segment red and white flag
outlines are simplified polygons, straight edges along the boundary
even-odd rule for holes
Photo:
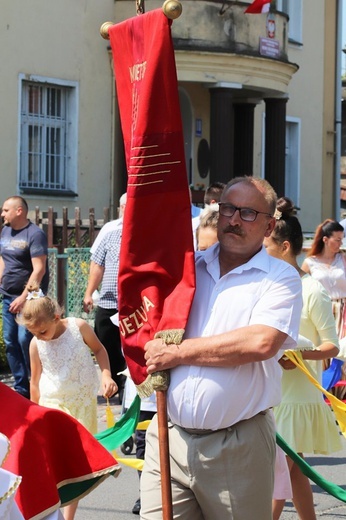
[[[264,13],[269,12],[269,11],[271,0],[254,0],[252,3],[244,12],[249,14],[253,14]]]
[[[121,123],[124,141],[128,176],[127,203],[124,218],[119,270],[119,323],[125,358],[132,377],[140,394],[144,394],[148,380],[143,347],[159,331],[185,328],[195,288],[193,240],[191,225],[191,206],[185,161],[183,136],[174,53],[170,27],[172,22],[163,14],[162,9],[157,9],[115,25],[108,29],[112,50]]]

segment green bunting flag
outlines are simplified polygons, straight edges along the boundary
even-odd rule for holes
[[[137,394],[130,407],[124,415],[119,420],[115,422],[114,426],[96,434],[95,437],[104,447],[110,451],[114,450],[120,446],[129,439],[134,432],[139,421],[140,405],[140,398]]]
[[[298,466],[304,475],[306,476],[319,486],[322,489],[339,500],[346,503],[346,490],[335,484],[325,479],[317,472],[286,443],[281,436],[277,432],[276,437],[276,441],[278,445]]]

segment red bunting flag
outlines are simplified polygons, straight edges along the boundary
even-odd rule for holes
[[[252,3],[244,12],[250,14],[255,14],[268,12],[270,6],[271,0],[254,0]]]
[[[22,477],[22,481],[16,495],[16,502],[25,519],[37,520],[49,517],[62,506],[73,500],[82,498],[111,474],[117,475],[121,470],[120,466],[110,453],[75,419],[63,411],[44,407],[36,404],[23,397],[8,386],[0,382],[0,400],[1,404],[0,425],[0,432],[7,436],[10,442],[10,449],[3,463],[4,469]],[[6,481],[5,476],[1,482],[1,499]],[[0,512],[0,519],[9,518],[6,513],[4,517]]]
[[[128,367],[139,392],[145,393],[147,378],[143,346],[159,331],[185,328],[194,292],[195,281],[190,199],[184,153],[184,146],[174,54],[170,27],[172,22],[163,13],[160,8],[115,25],[109,29],[109,33],[113,56],[117,92],[128,174],[127,203],[124,218],[119,270],[119,324],[124,352]]]

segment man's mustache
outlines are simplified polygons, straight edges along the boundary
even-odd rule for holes
[[[244,234],[242,230],[239,226],[233,226],[229,225],[226,227],[222,229],[223,233],[229,233],[234,234],[239,236],[243,236]]]

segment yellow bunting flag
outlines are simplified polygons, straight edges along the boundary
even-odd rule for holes
[[[113,455],[119,463],[130,467],[138,471],[142,471],[144,462],[142,459],[134,459],[122,458],[118,457],[117,450],[112,450]],[[110,405],[108,398],[107,399],[106,412],[105,410],[107,428],[113,427],[115,423],[115,418]],[[151,422],[150,420],[146,420],[138,423],[136,429],[142,430],[146,430]]]
[[[139,422],[136,427],[137,430],[147,430],[148,427],[151,421],[150,420],[146,420],[146,421]]]
[[[285,350],[285,356],[293,362],[309,379],[329,400],[337,421],[340,427],[342,433],[346,438],[346,404],[344,403],[332,394],[323,388],[315,378],[314,378],[306,367],[303,361],[301,351]]]
[[[139,471],[142,471],[144,462],[144,460],[140,459],[134,459],[118,458],[118,456],[117,455],[116,460],[121,464],[123,464],[128,466]]]
[[[106,416],[106,420],[107,428],[109,428],[113,427],[115,423],[115,419],[109,403],[109,399],[107,397],[106,413],[105,411]]]

